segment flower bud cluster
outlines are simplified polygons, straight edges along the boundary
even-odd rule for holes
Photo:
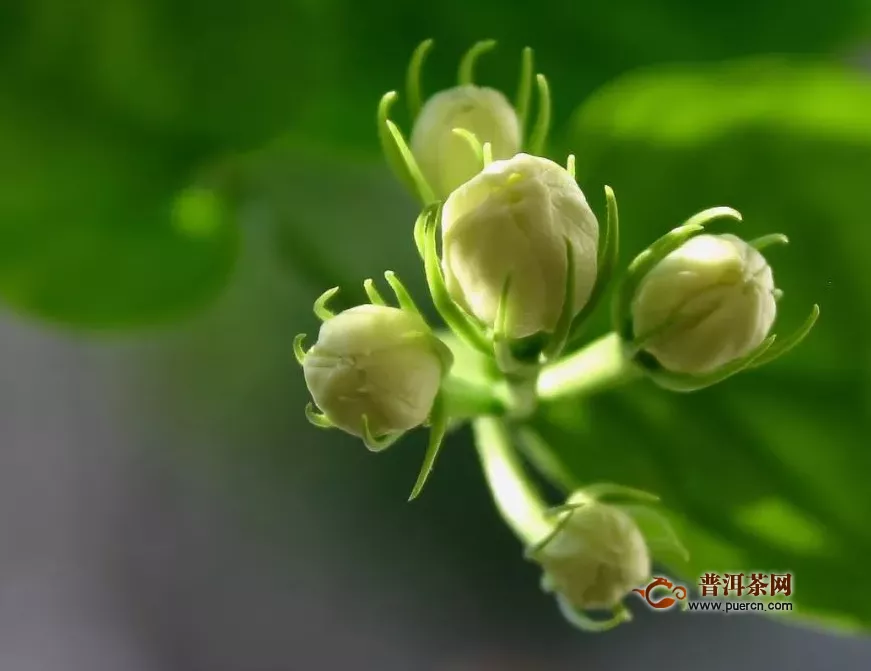
[[[425,41],[415,53],[409,66],[407,95],[413,126],[408,144],[388,113],[398,94],[386,93],[378,108],[378,131],[389,166],[423,205],[412,236],[423,264],[431,301],[451,333],[441,338],[432,330],[395,274],[385,273],[399,307],[388,306],[370,279],[363,285],[371,302],[335,314],[326,306],[336,289],[324,293],[313,309],[322,322],[316,343],[306,352],[299,335],[293,345],[314,403],[307,408],[308,419],[318,427],[340,429],[361,439],[370,450],[381,451],[418,426],[430,427],[429,444],[411,498],[418,495],[431,471],[450,420],[471,419],[488,482],[503,516],[525,542],[536,537],[527,554],[543,568],[543,589],[554,594],[569,619],[583,628],[600,630],[629,619],[622,599],[643,585],[651,573],[651,545],[628,506],[602,502],[602,493],[650,499],[650,495],[608,484],[575,492],[566,504],[546,514],[510,451],[511,431],[525,425],[541,398],[553,398],[560,387],[582,389],[584,371],[572,373],[573,357],[562,355],[576,344],[616,270],[619,237],[617,203],[612,189],[605,187],[607,213],[601,224],[576,180],[573,155],[564,166],[541,155],[550,123],[549,89],[543,75],[534,75],[538,96],[537,117],[530,130],[527,121],[533,78],[532,51],[524,50],[518,96],[513,104],[499,91],[473,83],[475,59],[495,45],[490,41],[478,43],[462,58],[457,85],[420,102],[420,71],[432,41]],[[787,239],[778,233],[747,241],[731,234],[707,234],[705,226],[718,219],[742,220],[736,210],[720,207],[700,212],[656,241],[631,262],[613,294],[613,348],[619,371],[641,372],[669,391],[694,391],[770,361],[797,345],[809,332],[819,313],[817,306],[797,332],[780,340],[773,332],[781,292],[762,250]],[[471,385],[444,342],[453,338],[484,362],[485,385]],[[596,623],[583,614],[589,610],[612,610],[614,619]],[[465,403],[462,414],[448,416]]]

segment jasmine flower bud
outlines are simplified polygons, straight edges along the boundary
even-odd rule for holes
[[[481,172],[451,193],[444,205],[442,213],[442,263],[447,290],[455,302],[485,325],[493,327],[506,283],[511,278],[510,290],[507,295],[507,320],[504,326],[507,337],[516,339],[543,332],[552,333],[560,317],[570,282],[574,284],[571,316],[577,315],[589,299],[597,275],[598,222],[583,193],[567,170],[550,160],[521,153],[507,160],[493,161]],[[567,246],[573,258],[573,278],[568,278]]]
[[[443,202],[452,191],[475,175],[492,159],[507,159],[522,151],[534,154],[541,154],[550,128],[551,107],[549,86],[543,74],[534,72],[532,48],[523,49],[517,93],[513,105],[501,91],[476,85],[474,71],[478,57],[496,47],[495,39],[476,42],[461,59],[458,71],[457,85],[433,95],[422,104],[421,76],[424,62],[434,42],[429,38],[418,45],[411,57],[406,78],[406,98],[412,125],[412,134],[408,143],[402,131],[390,118],[390,109],[400,95],[395,90],[384,93],[378,106],[377,121],[380,142],[388,165],[401,182],[426,206]],[[531,100],[533,95],[533,83],[538,98],[535,121],[526,132]]]
[[[339,313],[325,320],[321,326],[317,342],[301,359],[306,383],[317,406],[332,425],[361,438],[398,434],[421,425],[428,420],[446,370],[443,346],[419,315],[406,310],[382,305],[361,305]]]
[[[704,235],[691,238],[662,259],[644,276],[637,289],[631,308],[634,335],[665,369],[676,373],[705,374],[748,355],[766,339],[776,318],[776,291],[771,269],[762,254],[748,243],[733,235]]]
[[[651,558],[644,536],[631,516],[617,507],[588,499],[564,513],[560,524],[546,542],[537,548],[532,556],[544,569],[543,587],[548,591],[556,593],[563,603],[576,611],[617,609],[624,598],[648,579],[651,573]]]
[[[476,175],[482,168],[480,157],[465,139],[452,132],[459,127],[474,135],[481,144],[490,143],[493,159],[507,159],[519,153],[521,145],[521,126],[516,112],[504,95],[495,89],[468,84],[454,87],[435,94],[426,101],[414,125],[410,139],[411,150],[424,176],[438,199],[442,200],[458,187]]]

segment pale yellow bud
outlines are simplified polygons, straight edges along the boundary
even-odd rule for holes
[[[652,354],[665,369],[678,373],[701,374],[710,372],[748,354],[766,339],[776,317],[775,286],[771,269],[762,254],[735,235],[704,235],[692,238],[657,264],[641,281],[632,305],[633,332],[644,342],[643,348]]]
[[[443,265],[447,288],[455,302],[488,326],[493,325],[505,281],[511,274],[512,282],[508,299],[507,335],[516,339],[540,332],[553,332],[564,304],[567,281],[566,239],[574,256],[574,316],[587,304],[597,274],[598,222],[583,193],[567,170],[549,159],[519,153],[511,159],[494,162],[451,194],[444,205],[442,217],[443,247]]]
[[[444,373],[444,364],[438,353],[436,337],[418,315],[397,308],[375,305],[361,305],[340,313],[322,323],[317,343],[307,352],[303,361],[305,380],[315,403],[334,425],[356,436],[364,437],[363,415],[367,417],[371,434],[376,436],[409,430],[422,424],[428,419]]]
[[[473,134],[481,144],[491,143],[493,159],[510,158],[520,151],[521,131],[516,112],[503,94],[495,89],[470,85],[463,85],[439,92],[428,99],[414,125],[410,139],[411,150],[424,176],[438,199],[442,200],[481,170],[481,161],[467,140],[455,134],[452,129],[461,128]]]
[[[534,555],[545,571],[544,584],[547,589],[558,594],[577,610],[613,609],[634,589],[645,584],[651,573],[651,559],[644,537],[631,516],[616,507],[591,501],[567,513],[568,519],[549,542]]]

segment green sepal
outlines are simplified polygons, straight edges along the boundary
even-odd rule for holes
[[[295,336],[292,345],[295,357],[299,365],[303,365],[306,354],[303,344],[307,334],[301,333]]]
[[[436,201],[434,193],[424,177],[399,128],[389,118],[390,108],[399,96],[394,90],[383,95],[378,107],[377,118],[378,133],[381,146],[388,164],[395,175],[425,206]]]
[[[569,238],[565,236],[566,267],[563,304],[553,333],[542,353],[544,360],[548,361],[560,356],[569,339],[574,315],[575,293],[576,286],[575,277],[576,266],[573,246]]]
[[[773,345],[777,337],[776,335],[771,335],[747,355],[706,374],[696,375],[672,372],[660,367],[651,368],[644,366],[644,362],[654,358],[652,357],[635,357],[635,361],[643,366],[647,375],[659,386],[670,391],[685,393],[698,391],[717,384],[750,367],[766,353]]]
[[[316,300],[313,307],[313,312],[317,318],[324,322],[334,317],[335,313],[327,307],[328,302],[340,291],[339,287],[333,287],[320,295]]]
[[[545,514],[549,518],[554,518],[550,531],[543,537],[536,542],[528,545],[524,552],[524,557],[528,560],[538,561],[541,551],[545,549],[562,530],[569,521],[573,512],[580,504],[566,508],[565,506],[556,506],[547,510]]]
[[[364,281],[364,290],[372,305],[387,306],[387,303],[377,288],[373,279],[369,278]]]
[[[482,155],[483,167],[486,168],[493,162],[493,150],[491,142],[484,142],[482,146]]]
[[[644,503],[657,503],[661,500],[658,495],[639,489],[613,483],[596,483],[583,487],[569,497],[570,502],[577,498],[578,500],[591,499],[597,501],[603,501],[611,499],[637,501]]]
[[[305,415],[308,421],[315,427],[323,429],[331,429],[336,427],[330,419],[323,413],[316,409],[313,403],[309,402],[305,408]]]
[[[426,208],[416,222],[415,240],[422,248],[426,279],[434,306],[448,327],[459,337],[471,346],[485,354],[490,355],[492,350],[483,331],[455,303],[447,290],[438,254],[436,233],[441,216],[441,204],[433,204]]]
[[[482,169],[488,164],[484,154],[484,149],[480,141],[476,135],[470,131],[464,128],[459,127],[452,129],[452,133],[464,139],[469,145]]]
[[[584,632],[593,633],[602,633],[613,629],[622,624],[632,621],[632,614],[624,604],[620,604],[611,611],[612,616],[605,620],[595,620],[585,612],[575,609],[562,595],[556,595],[557,604],[562,615],[570,624]]]
[[[400,308],[416,315],[422,319],[424,319],[422,314],[412,297],[410,293],[393,271],[387,270],[384,274],[385,279],[392,290],[396,298]]]
[[[393,432],[377,437],[372,434],[369,423],[368,416],[364,414],[362,416],[363,434],[362,438],[365,445],[371,452],[379,452],[385,450],[397,441],[402,436],[404,432]]]
[[[433,469],[441,447],[446,432],[449,419],[445,410],[445,404],[441,394],[437,394],[429,419],[430,429],[428,444],[424,457],[424,461],[409,498],[409,502],[416,499],[422,491]]]
[[[460,62],[458,73],[458,81],[459,85],[474,85],[474,71],[475,65],[479,57],[495,48],[498,43],[494,40],[490,39],[477,42],[465,53]]]
[[[551,120],[551,99],[549,86],[547,80],[543,74],[536,74],[536,80],[538,95],[538,107],[536,120],[530,138],[529,142],[526,148],[526,152],[532,155],[540,156],[543,152],[545,143],[549,132]]]
[[[522,136],[525,137],[532,90],[532,80],[534,68],[534,56],[532,48],[526,46],[522,52],[518,88],[515,103],[515,110],[518,118]]]
[[[568,342],[570,346],[575,345],[582,335],[583,329],[598,306],[613,277],[619,258],[619,213],[615,194],[611,187],[605,186],[607,214],[605,228],[603,233],[597,260],[597,276],[588,301],[572,321]]]
[[[749,245],[760,252],[770,246],[777,245],[785,245],[789,243],[788,237],[783,234],[775,233],[759,237],[748,242]]]
[[[769,363],[782,356],[791,350],[803,341],[811,331],[817,320],[820,314],[820,308],[818,304],[813,304],[811,312],[803,324],[793,333],[789,336],[778,340],[776,344],[771,347],[751,363],[747,368],[755,368]]]
[[[539,367],[537,360],[533,362],[526,360],[520,360],[515,357],[513,350],[514,341],[508,336],[507,329],[509,318],[509,298],[512,281],[512,277],[510,274],[505,280],[501,291],[493,327],[492,338],[493,351],[498,369],[507,375],[523,377],[527,377],[537,371]]]
[[[421,82],[421,72],[426,58],[434,43],[433,39],[427,39],[420,43],[413,53],[409,63],[406,80],[406,87],[407,105],[410,119],[413,124],[420,112],[422,105]]]

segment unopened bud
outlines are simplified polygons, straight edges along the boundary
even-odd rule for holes
[[[438,199],[443,200],[454,190],[477,174],[482,168],[481,159],[466,139],[455,134],[453,129],[463,129],[474,135],[481,144],[490,143],[493,159],[507,159],[519,153],[521,145],[521,128],[516,112],[504,95],[495,89],[467,84],[448,89],[435,94],[426,101],[414,125],[410,139],[411,150],[424,176]]]
[[[634,335],[665,369],[677,373],[701,374],[710,372],[747,355],[764,341],[776,318],[776,291],[771,269],[762,254],[746,242],[733,235],[704,235],[691,238],[660,261],[641,281],[632,304],[632,320]]]
[[[443,360],[439,353],[440,343],[422,318],[415,314],[398,308],[366,304],[343,311],[322,323],[317,343],[304,355],[303,366],[306,383],[315,403],[333,425],[359,437],[365,437],[367,423],[370,434],[376,436],[405,431],[416,427],[427,421],[445,372]]]
[[[535,551],[533,557],[544,569],[544,587],[549,591],[556,593],[577,611],[614,609],[634,589],[645,583],[651,572],[651,557],[643,535],[631,516],[616,507],[590,500],[562,514],[568,516],[549,540]]]
[[[511,338],[520,338],[542,332],[554,332],[566,298],[567,243],[574,258],[574,294],[572,316],[577,315],[589,299],[597,274],[598,222],[582,191],[567,170],[549,159],[519,153],[511,159],[495,161],[452,193],[444,205],[442,215],[443,251],[442,260],[447,289],[456,303],[487,326],[493,326],[506,280],[511,278],[507,309],[506,334]]]

